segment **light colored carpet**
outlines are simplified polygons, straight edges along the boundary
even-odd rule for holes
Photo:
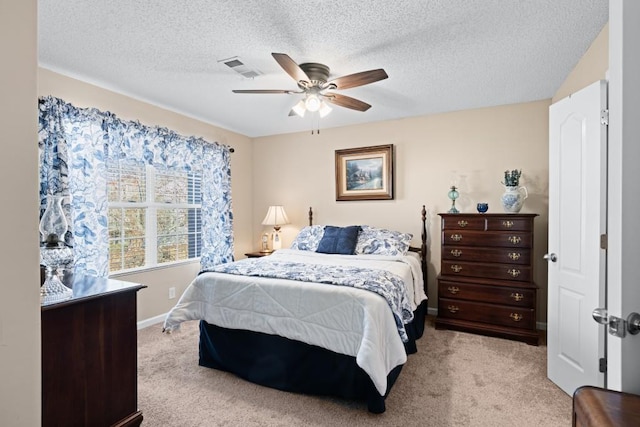
[[[198,366],[198,322],[183,323],[181,330],[170,335],[161,334],[161,325],[155,325],[139,331],[138,405],[144,416],[143,426],[353,426],[526,426],[547,427],[571,425],[571,398],[546,378],[546,345],[536,347],[513,341],[445,330],[435,330],[430,318],[425,334],[418,342],[418,353],[411,355],[386,401],[387,412],[379,415],[370,414],[363,403],[318,396],[310,396],[284,392],[256,385],[238,378],[232,374]]]

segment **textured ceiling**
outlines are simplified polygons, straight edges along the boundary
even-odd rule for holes
[[[251,137],[327,128],[465,109],[551,98],[608,20],[608,0],[304,0],[174,0],[38,0],[39,64],[43,67]],[[364,86],[338,92],[373,105],[364,113],[336,106],[326,118],[307,114],[304,118],[287,116],[301,95],[275,94],[264,95],[234,94],[231,89],[277,89],[298,90],[295,81],[272,59],[271,52],[286,53],[297,62],[320,62],[331,67],[330,78],[383,67],[390,78]],[[250,69],[259,71],[261,75],[249,80],[218,61],[237,56]]]

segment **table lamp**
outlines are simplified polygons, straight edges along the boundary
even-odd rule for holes
[[[457,188],[455,185],[451,185],[449,193],[448,191],[448,197],[452,202],[451,208],[449,209],[448,213],[459,213],[460,211],[456,208],[455,203],[456,199],[459,197],[459,193]]]
[[[280,232],[281,225],[289,224],[289,220],[284,209],[282,205],[276,205],[274,206],[270,206],[266,215],[263,221],[262,220],[262,225],[272,225],[274,230],[272,234],[272,250],[281,249],[282,245],[281,241]]]

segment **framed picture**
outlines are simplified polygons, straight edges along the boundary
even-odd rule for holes
[[[386,200],[393,199],[393,144],[356,148],[340,150],[335,150],[336,196],[336,201],[371,200]]]

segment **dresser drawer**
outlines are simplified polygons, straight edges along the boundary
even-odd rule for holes
[[[533,230],[533,221],[531,217],[524,217],[509,215],[494,215],[496,214],[480,215],[474,214],[472,215],[457,214],[453,215],[447,215],[442,217],[442,230],[460,230],[491,231],[524,231],[529,232]]]
[[[474,261],[519,264],[529,265],[531,262],[530,249],[526,248],[510,248],[492,247],[488,248],[453,246],[442,246],[441,258],[445,260]]]
[[[525,231],[530,232],[533,228],[533,220],[526,218],[515,218],[507,216],[500,218],[487,218],[486,225],[486,230],[491,231]]]
[[[483,231],[486,227],[486,221],[484,217],[478,216],[471,217],[467,216],[454,215],[453,217],[442,218],[442,230],[460,230],[462,229]]]
[[[443,230],[441,238],[442,240],[442,245],[479,246],[526,248],[532,247],[532,234],[525,232],[491,232],[493,233],[479,231],[457,230]]]
[[[470,262],[462,262],[446,260],[441,260],[441,274],[448,276],[461,276],[483,278],[505,280],[524,281],[528,282],[532,280],[531,273],[531,267],[525,265],[507,264],[474,263]]]
[[[439,298],[438,305],[438,317],[465,320],[526,329],[535,329],[535,314],[534,309],[530,308],[504,306],[479,302],[474,302],[445,298]]]
[[[438,280],[438,294],[439,298],[457,299],[491,303],[531,308],[535,308],[536,298],[536,291],[532,289],[526,289],[514,287],[503,287],[464,283],[454,281],[442,280]]]

